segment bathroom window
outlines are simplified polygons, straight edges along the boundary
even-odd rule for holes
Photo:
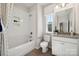
[[[49,14],[47,15],[46,16],[46,32],[48,33],[52,33],[53,31],[53,14]]]

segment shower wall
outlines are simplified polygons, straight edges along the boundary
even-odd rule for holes
[[[24,43],[27,42],[27,39],[26,39],[29,35],[29,21],[27,9],[24,7],[19,6],[15,5],[14,4],[13,10],[13,14],[11,16],[10,20],[7,22],[9,22],[8,27],[5,33],[5,39],[7,39],[8,43],[8,47],[12,48],[13,47]],[[14,16],[18,17],[22,20],[24,21],[22,22],[19,23],[21,24],[17,24],[13,22],[14,18],[11,17],[15,17]]]

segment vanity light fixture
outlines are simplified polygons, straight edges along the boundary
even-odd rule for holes
[[[66,4],[64,3],[62,3],[62,7],[65,7]]]
[[[62,3],[61,6],[57,5],[55,7],[56,9],[65,7],[66,5],[66,3]]]
[[[57,4],[55,8],[58,9],[59,7]]]

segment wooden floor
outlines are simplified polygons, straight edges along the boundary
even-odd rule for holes
[[[50,47],[46,53],[42,53],[42,49],[41,48],[39,49],[35,49],[31,51],[33,52],[31,52],[24,56],[52,56],[52,49],[51,51]]]

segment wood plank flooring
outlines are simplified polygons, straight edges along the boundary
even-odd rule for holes
[[[51,51],[50,47],[46,53],[42,53],[42,49],[41,48],[39,49],[35,49],[33,50],[29,53],[24,56],[52,56],[52,49]],[[53,56],[54,56],[54,55],[53,54]]]

